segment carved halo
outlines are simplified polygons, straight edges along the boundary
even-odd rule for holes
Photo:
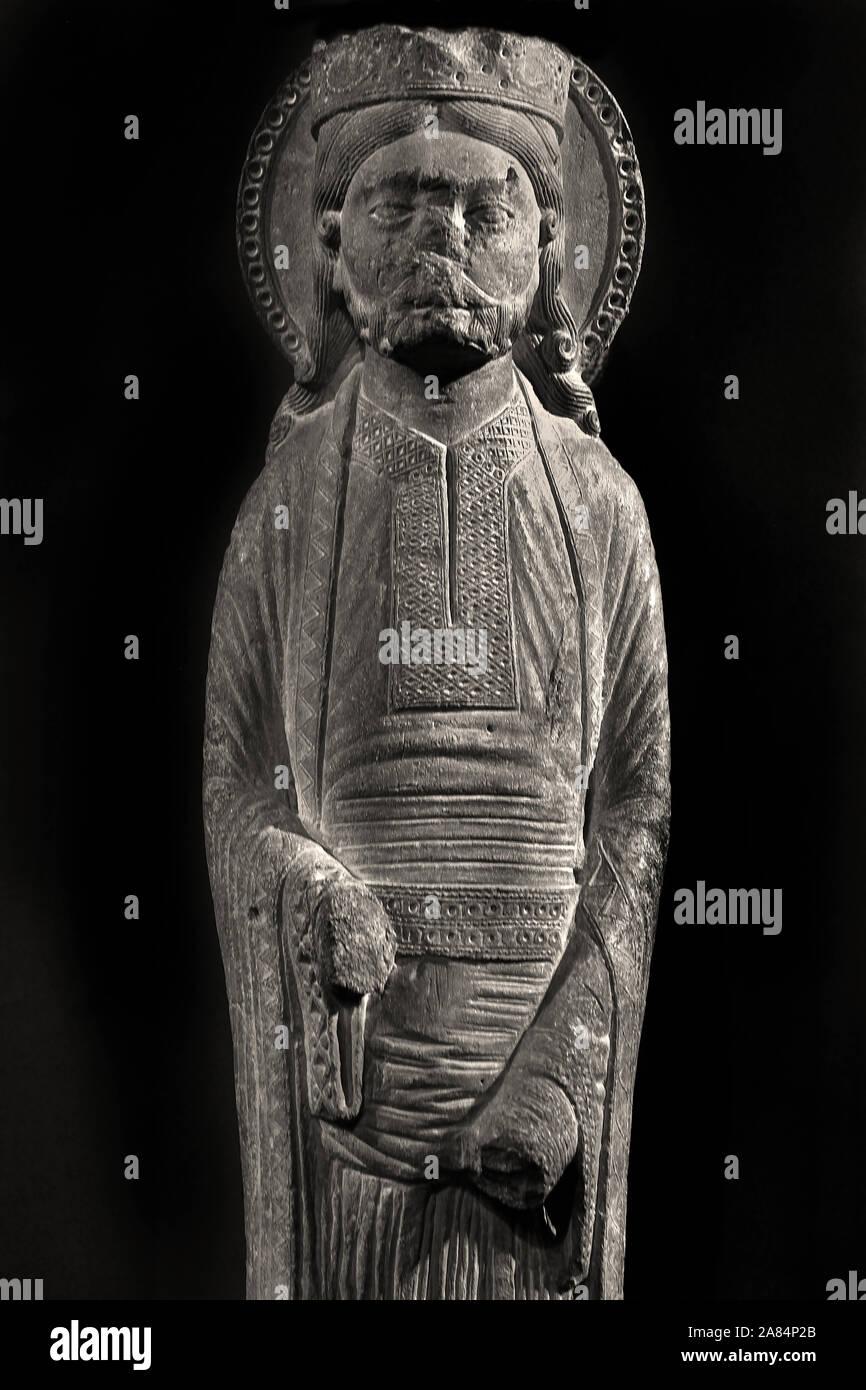
[[[582,62],[574,58],[561,154],[563,166],[566,258],[561,290],[579,328],[581,373],[589,384],[600,374],[615,333],[626,315],[640,268],[645,234],[644,191],[631,133],[621,109],[602,81]],[[313,231],[310,212],[315,143],[310,131],[310,65],[307,61],[290,74],[269,103],[251,139],[239,187],[237,211],[238,250],[248,290],[263,325],[291,363],[296,377],[305,380],[311,366],[307,332],[313,312]],[[577,246],[587,246],[589,269],[575,268]],[[287,247],[288,268],[278,268],[278,246]]]

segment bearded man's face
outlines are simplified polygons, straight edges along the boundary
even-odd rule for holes
[[[528,176],[516,159],[497,147],[459,132],[440,131],[436,139],[418,131],[378,150],[359,167],[348,188],[340,220],[340,250],[337,281],[358,334],[374,349],[426,372],[466,371],[508,351],[526,324],[539,281],[538,259],[540,214]]]

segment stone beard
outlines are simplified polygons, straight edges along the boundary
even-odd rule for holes
[[[344,271],[342,282],[346,306],[359,337],[383,355],[395,355],[445,337],[477,352],[480,359],[500,355],[509,350],[525,326],[535,293],[534,284],[521,296],[501,302],[491,301],[466,275],[454,273],[453,264],[431,254],[413,266],[400,286],[400,294],[430,295],[434,302],[424,307],[408,304],[398,296],[395,303],[379,301],[364,295],[353,282],[350,271]],[[442,304],[436,304],[434,296],[443,298]]]
[[[243,505],[219,581],[208,678],[204,797],[209,863],[231,1007],[246,1203],[249,1297],[320,1299],[552,1299],[621,1297],[631,1094],[667,834],[669,746],[664,632],[654,551],[638,490],[596,437],[543,407],[510,351],[527,326],[566,373],[570,319],[556,287],[561,266],[557,86],[527,102],[533,113],[466,99],[436,104],[438,138],[428,139],[429,99],[340,107],[345,39],[314,53],[313,114],[319,142],[314,197],[322,285],[343,297],[366,354],[330,399],[274,435],[265,468]],[[352,37],[375,76],[394,54],[435,56],[447,77],[481,39],[383,28]],[[484,633],[484,662],[379,660],[384,632]],[[542,41],[495,35],[501,55],[523,43],[522,70],[561,73],[564,54]],[[424,390],[439,364],[438,393]]]

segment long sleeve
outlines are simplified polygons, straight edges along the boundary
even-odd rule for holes
[[[283,639],[280,621],[286,598],[281,581],[288,565],[277,563],[278,539],[267,532],[275,527],[261,500],[263,488],[259,482],[248,496],[234,529],[220,577],[214,611],[207,683],[204,755],[204,809],[209,864],[215,896],[221,897],[220,926],[234,918],[233,907],[241,909],[252,933],[275,926],[280,889],[289,864],[313,843],[305,832],[292,805],[289,777],[277,769],[290,767],[279,693],[283,667]]]
[[[203,786],[206,849],[230,1010],[246,1212],[248,1297],[273,1298],[275,1289],[301,1287],[311,1229],[305,1204],[309,1195],[308,1126],[311,1115],[344,1120],[357,1110],[362,1063],[364,999],[356,1005],[335,1001],[323,979],[316,923],[345,926],[341,916],[368,920],[382,906],[362,901],[363,885],[320,844],[318,827],[299,815],[291,753],[294,711],[290,658],[302,607],[295,587],[306,560],[305,496],[297,481],[302,467],[312,467],[327,420],[324,416],[271,443],[266,466],[241,507],[220,575],[214,610],[206,692]],[[345,974],[368,960],[358,952],[345,952],[334,962]]]
[[[347,870],[306,829],[297,814],[282,698],[289,604],[290,534],[275,526],[276,502],[271,493],[289,494],[289,487],[277,485],[273,468],[265,471],[248,496],[235,527],[220,578],[214,614],[207,689],[204,759],[204,805],[209,865],[238,1055],[249,1051],[250,1038],[242,1039],[242,1031],[261,1027],[255,1047],[274,1045],[275,1028],[289,1025],[302,1040],[306,1058],[307,1099],[311,1114],[347,1120],[359,1112],[365,1004],[349,1005],[333,997],[320,956],[321,937],[314,928],[322,901],[327,900],[328,923],[336,930],[337,974],[351,984],[353,972],[386,978],[394,953],[369,961],[380,941],[375,931],[385,913]],[[238,1087],[257,1084],[255,1067],[250,1078],[239,1076]],[[365,924],[340,951],[351,925]],[[270,1015],[256,1016],[264,999]],[[250,984],[250,971],[262,989]]]
[[[589,787],[586,846],[579,911],[598,924],[608,950],[626,950],[634,962],[642,1012],[667,845],[670,810],[670,737],[665,636],[658,571],[643,504],[633,484],[628,484],[612,525],[603,588],[605,651],[602,696],[603,715],[596,758]]]
[[[283,985],[279,936],[279,899],[284,875],[312,846],[291,805],[289,789],[276,789],[277,767],[290,765],[279,698],[283,664],[282,616],[286,611],[284,535],[274,533],[274,513],[265,506],[265,485],[262,478],[252,488],[237,519],[220,577],[213,619],[206,697],[203,796],[207,854],[230,1009],[246,1213],[248,1297],[271,1298],[275,1287],[291,1283],[297,1232],[292,1198],[294,1163],[291,1051],[277,1050],[278,1029],[290,1024]]]

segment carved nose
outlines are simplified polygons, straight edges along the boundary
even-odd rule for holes
[[[461,207],[456,204],[449,206],[435,206],[428,209],[422,232],[423,244],[426,248],[451,257],[458,260],[462,259],[465,251],[466,225]]]

